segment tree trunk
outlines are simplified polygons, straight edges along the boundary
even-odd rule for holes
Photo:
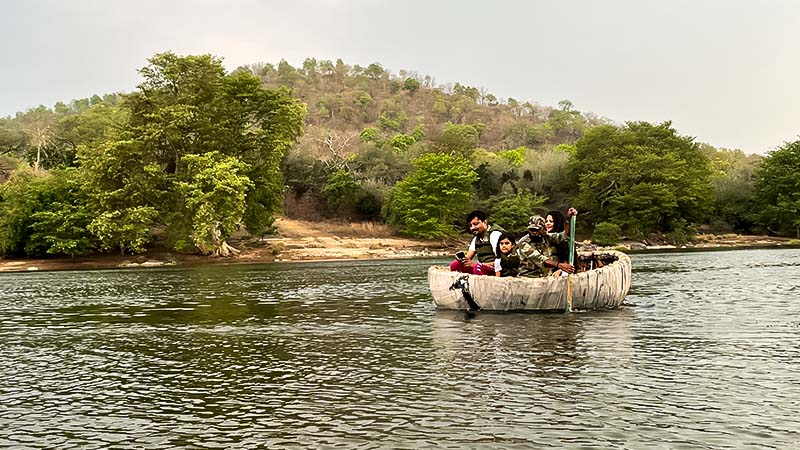
[[[38,172],[40,171],[41,163],[41,150],[42,146],[41,141],[37,146],[37,156],[36,160],[34,164],[34,172]]]
[[[223,257],[234,256],[240,253],[239,250],[231,246],[221,238],[221,232],[219,229],[219,223],[215,222],[211,230],[209,231],[212,248],[211,257]],[[202,247],[200,251],[203,251]]]

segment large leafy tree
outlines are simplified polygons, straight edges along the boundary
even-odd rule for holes
[[[711,161],[714,170],[711,179],[714,195],[714,206],[708,218],[708,223],[717,229],[727,229],[741,231],[749,231],[757,219],[753,214],[753,194],[754,174],[763,157],[756,154],[748,155],[740,150],[717,149],[704,144],[703,149]]]
[[[53,140],[48,150],[47,158],[43,162],[45,168],[61,167],[60,168],[75,166],[77,162],[77,151],[79,146],[96,146],[101,145],[116,134],[121,125],[125,123],[127,111],[112,104],[100,101],[102,103],[94,104],[76,112],[67,111],[59,118]]]
[[[178,182],[178,188],[184,200],[187,213],[191,216],[193,242],[202,253],[217,256],[227,256],[239,252],[224,241],[236,230],[245,209],[245,192],[252,183],[243,173],[247,171],[247,165],[235,157],[224,156],[217,152],[212,152],[202,155],[186,155],[183,159],[187,165],[188,181]]]
[[[413,162],[414,168],[410,174],[396,185],[385,208],[384,215],[390,223],[400,226],[402,232],[412,236],[427,238],[439,238],[454,234],[453,222],[457,220],[467,207],[472,196],[472,183],[476,181],[478,176],[468,161],[460,155],[429,153],[421,156]]]
[[[710,203],[712,190],[709,180],[711,169],[709,162],[692,138],[678,135],[669,121],[656,125],[644,122],[630,122],[622,127],[603,125],[587,131],[577,143],[571,166],[574,178],[578,181],[578,193],[575,203],[578,208],[587,211],[586,218],[596,224],[605,221],[617,224],[627,233],[639,235],[657,231],[684,231],[688,223],[698,220]]]
[[[9,254],[19,256],[41,256],[49,254],[76,256],[94,250],[97,241],[86,229],[92,219],[92,214],[88,206],[75,169],[45,173],[21,169],[16,171],[9,181],[0,185],[0,255]]]
[[[30,256],[40,254],[44,251],[49,254],[75,256],[88,253],[96,249],[97,239],[86,230],[92,219],[92,213],[87,204],[85,191],[81,188],[81,177],[76,169],[71,168],[65,170],[53,171],[42,180],[40,191],[44,203],[30,217],[31,221],[29,241],[26,247],[26,253]]]
[[[778,149],[769,153],[757,169],[754,186],[757,203],[761,205],[761,209],[758,213],[761,223],[775,231],[786,232],[793,231],[800,239],[800,140],[786,143]]]
[[[251,181],[237,185],[243,190],[245,209],[238,215],[252,234],[262,234],[272,223],[274,213],[280,208],[284,183],[280,171],[280,160],[302,132],[305,107],[285,90],[265,90],[256,76],[242,69],[226,75],[221,60],[210,55],[186,56],[164,53],[153,56],[140,72],[144,78],[137,91],[125,97],[121,105],[128,111],[127,122],[116,139],[104,145],[87,147],[81,156],[83,165],[90,173],[87,177],[100,201],[101,210],[108,212],[119,211],[144,212],[135,208],[155,208],[172,235],[192,236],[199,225],[180,212],[187,201],[185,183],[192,183],[193,172],[189,169],[190,155],[216,154],[236,159],[242,165],[237,165],[228,160],[216,168],[227,167]],[[233,204],[238,202],[238,192],[227,191]],[[137,218],[146,220],[149,214],[136,214]],[[133,217],[122,213],[121,217]]]

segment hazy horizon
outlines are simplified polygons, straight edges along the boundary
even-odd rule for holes
[[[0,101],[0,116],[9,116],[29,108],[109,93],[133,91],[140,80],[138,72],[156,52],[173,51],[181,55],[208,53],[224,59],[227,69],[261,62],[276,63],[282,59],[298,67],[306,57],[343,61],[349,65],[379,63],[395,75],[402,69],[433,77],[437,84],[460,83],[486,89],[498,97],[555,106],[562,99],[570,100],[578,110],[594,113],[619,123],[634,120],[654,122],[671,121],[678,132],[717,147],[762,154],[800,137],[800,60],[795,55],[793,43],[800,42],[800,2],[777,0],[757,3],[740,0],[675,1],[667,3],[630,0],[548,2],[544,1],[509,1],[485,6],[478,2],[459,1],[425,2],[414,0],[398,5],[366,0],[338,0],[286,2],[258,1],[105,1],[7,0],[0,22],[0,37],[7,43],[1,52],[7,68],[0,76],[4,89]]]

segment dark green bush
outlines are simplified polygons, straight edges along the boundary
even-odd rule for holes
[[[592,236],[592,242],[601,246],[611,246],[619,242],[622,232],[619,226],[613,223],[607,222],[600,222],[595,227]]]

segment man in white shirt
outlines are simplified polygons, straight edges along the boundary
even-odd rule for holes
[[[454,271],[479,275],[494,275],[494,262],[498,255],[496,254],[498,241],[500,236],[504,231],[501,227],[488,224],[487,214],[479,210],[471,211],[467,216],[467,225],[470,231],[474,236],[469,246],[468,251],[463,259],[457,259],[450,263],[450,271]],[[471,260],[477,255],[477,262]]]

